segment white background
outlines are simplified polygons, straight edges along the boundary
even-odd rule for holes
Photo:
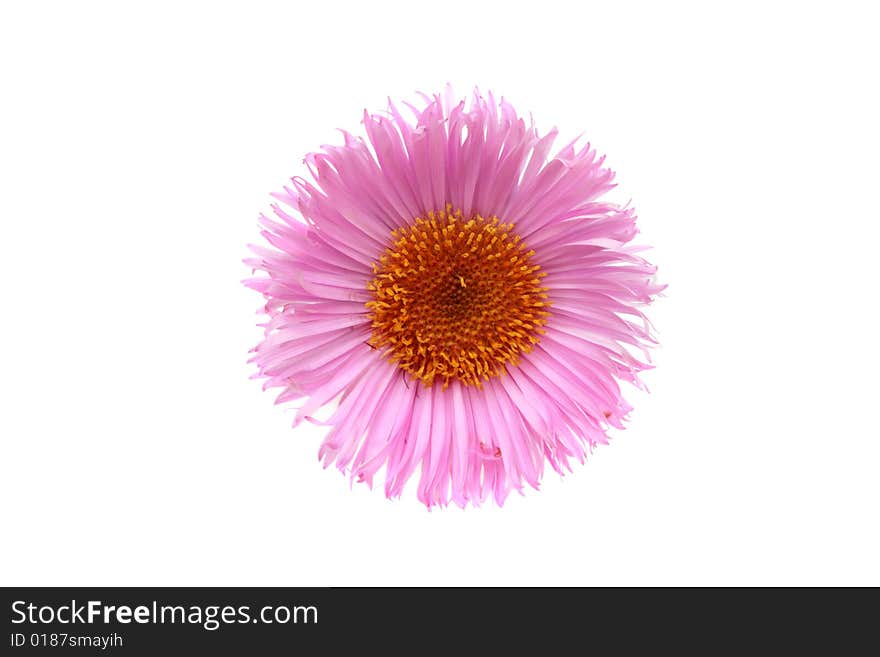
[[[531,3],[174,3],[3,3],[0,13],[0,284],[2,288],[2,413],[0,583],[8,585],[880,584],[878,513],[877,327],[878,41],[869,3],[602,3],[598,6],[543,1]],[[259,340],[257,294],[244,288],[246,243],[258,240],[256,217],[289,176],[302,174],[304,153],[340,139],[336,127],[359,131],[362,108],[382,109],[386,97],[412,98],[416,90],[437,91],[449,80],[462,95],[477,85],[503,95],[546,130],[557,124],[564,139],[584,131],[618,173],[617,200],[632,198],[668,294],[651,309],[663,345],[645,379],[652,393],[630,392],[635,409],[629,428],[564,480],[550,472],[541,491],[512,497],[504,508],[424,510],[411,494],[392,502],[318,465],[319,430],[290,428],[292,415],[251,379],[247,350]]]

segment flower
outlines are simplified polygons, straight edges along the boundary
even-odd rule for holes
[[[635,210],[600,200],[615,176],[589,144],[578,148],[576,139],[549,157],[556,130],[542,136],[505,101],[476,93],[470,103],[455,102],[449,89],[444,96],[425,97],[408,120],[390,100],[387,113],[363,113],[367,140],[343,131],[344,143],[305,157],[311,181],[296,176],[272,206],[275,217],[261,216],[262,235],[272,247],[251,246],[256,256],[245,262],[265,274],[245,283],[265,296],[265,336],[252,355],[266,386],[281,388],[277,402],[298,402],[295,426],[329,404],[332,412],[318,458],[369,484],[384,467],[385,495],[398,498],[411,478],[418,475],[417,496],[425,505],[478,504],[492,496],[500,506],[512,489],[538,488],[546,462],[560,474],[598,445],[607,443],[607,427],[621,428],[630,407],[622,398],[618,380],[640,385],[638,373],[648,367],[647,347],[654,341],[642,310],[663,287],[654,282],[655,268],[638,254],[644,249],[628,244],[637,233]]]

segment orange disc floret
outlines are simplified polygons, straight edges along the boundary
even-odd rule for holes
[[[528,353],[538,341],[550,307],[546,288],[540,284],[545,274],[531,259],[533,254],[513,232],[513,224],[501,223],[497,217],[485,218],[477,214],[468,219],[448,205],[444,210],[416,218],[410,225],[391,232],[392,244],[373,265],[374,277],[368,286],[375,298],[366,303],[372,323],[371,347],[385,349],[392,362],[426,385],[442,379],[445,388],[454,379],[479,387],[482,381],[503,374],[507,363],[515,365],[521,353]]]

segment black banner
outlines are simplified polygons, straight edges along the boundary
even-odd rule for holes
[[[612,589],[431,589],[257,588],[2,588],[4,627],[2,654],[108,654],[121,655],[198,654],[214,651],[233,654],[279,654],[304,649],[321,654],[336,654],[344,649],[360,653],[409,654],[442,649],[469,655],[478,645],[495,649],[504,645],[541,654],[575,644],[581,653],[602,645],[625,651],[694,648],[714,652],[719,648],[786,649],[804,641],[814,648],[824,645],[839,652],[844,645],[856,645],[873,624],[874,604],[860,605],[853,592],[804,590]]]

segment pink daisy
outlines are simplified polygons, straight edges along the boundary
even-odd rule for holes
[[[275,217],[260,216],[262,234],[272,247],[251,246],[257,256],[246,262],[266,275],[246,282],[266,297],[265,338],[252,352],[265,386],[281,388],[277,401],[297,403],[296,425],[327,405],[332,409],[319,458],[369,485],[382,469],[386,496],[399,497],[410,478],[418,477],[417,496],[425,505],[478,504],[491,496],[501,505],[511,490],[539,486],[546,462],[560,474],[597,445],[607,443],[608,426],[619,428],[631,407],[622,399],[619,380],[639,385],[638,372],[649,367],[646,349],[653,340],[641,309],[663,287],[653,282],[655,268],[637,254],[644,248],[627,245],[637,232],[634,209],[599,200],[612,186],[613,174],[589,144],[577,149],[574,141],[549,156],[557,130],[542,136],[505,101],[476,94],[469,105],[447,95],[426,97],[409,119],[391,102],[387,113],[363,114],[367,140],[344,132],[343,146],[328,146],[304,159],[313,180],[296,177],[272,207]]]

